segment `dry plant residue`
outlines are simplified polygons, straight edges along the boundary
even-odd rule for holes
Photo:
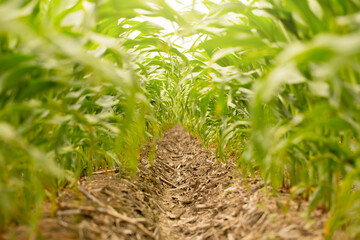
[[[304,200],[301,204],[290,200],[287,192],[280,192],[274,197],[269,197],[269,192],[264,191],[263,183],[259,180],[248,178],[248,186],[244,185],[242,176],[234,177],[234,164],[219,163],[212,152],[208,151],[202,147],[200,141],[185,132],[181,126],[176,126],[165,133],[163,139],[157,144],[156,157],[153,164],[149,163],[146,154],[140,159],[138,177],[134,179],[126,176],[120,176],[118,171],[97,172],[91,181],[84,177],[79,185],[79,191],[64,191],[64,195],[59,202],[55,218],[45,215],[40,224],[40,229],[44,239],[154,239],[158,240],[163,239],[244,239],[322,239],[325,217],[318,209],[314,211],[311,218],[308,222],[305,217],[307,204]],[[9,234],[5,238],[21,238],[22,227]]]

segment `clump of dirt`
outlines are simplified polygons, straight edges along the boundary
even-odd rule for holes
[[[45,216],[40,225],[40,232],[44,239],[164,239],[319,239],[323,239],[323,229],[326,216],[321,211],[314,210],[311,220],[307,221],[305,216],[307,206],[306,202],[289,201],[289,196],[287,192],[281,192],[272,198],[259,179],[246,178],[248,185],[243,185],[243,177],[234,178],[235,166],[230,160],[228,164],[217,162],[214,153],[203,148],[199,140],[184,131],[181,126],[177,126],[164,133],[162,140],[157,144],[155,162],[150,165],[147,154],[143,154],[140,160],[138,177],[121,176],[117,170],[96,172],[91,182],[88,178],[83,178],[79,183],[78,191],[66,190],[58,204],[58,209],[55,217]],[[24,228],[19,227],[10,234],[4,235],[4,239],[11,239],[12,234],[17,239],[24,239]]]

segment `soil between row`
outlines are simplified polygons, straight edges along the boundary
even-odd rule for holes
[[[323,232],[326,216],[320,209],[313,211],[311,219],[306,219],[307,202],[303,200],[289,200],[289,192],[281,191],[274,196],[270,196],[270,191],[265,189],[261,180],[247,177],[248,185],[244,184],[244,178],[239,173],[234,179],[235,167],[230,159],[228,164],[218,162],[213,152],[207,150],[202,146],[200,141],[184,131],[181,126],[177,126],[164,133],[162,140],[156,145],[156,154],[154,162],[150,164],[146,152],[141,158],[139,164],[139,172],[136,178],[122,175],[117,170],[96,172],[92,179],[84,178],[79,182],[79,191],[66,189],[59,200],[55,217],[50,215],[47,207],[39,227],[42,239],[109,239],[113,240],[122,239],[185,239],[245,239],[323,239]],[[27,227],[17,227],[3,236],[4,239],[26,239]]]

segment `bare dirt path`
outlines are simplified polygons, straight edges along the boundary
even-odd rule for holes
[[[241,176],[234,178],[234,164],[218,163],[213,153],[203,148],[199,140],[184,132],[182,126],[176,126],[165,133],[162,140],[157,144],[155,161],[150,165],[146,151],[141,157],[139,165],[139,176],[135,178],[124,175],[117,170],[96,172],[92,180],[84,177],[79,184],[79,191],[69,190],[64,191],[58,201],[58,209],[54,215],[49,211],[50,207],[45,207],[44,217],[40,224],[40,231],[43,239],[153,239],[157,240],[188,239],[292,239],[323,239],[322,235],[324,227],[325,215],[319,210],[315,210],[311,220],[305,221],[307,203],[303,201],[299,202],[289,201],[288,193],[282,192],[271,198],[269,191],[265,191],[262,182],[257,179],[248,178],[248,186],[246,187]],[[27,228],[17,227],[0,237],[6,239],[25,239],[24,234]]]
[[[163,196],[159,202],[164,210],[160,215],[158,225],[165,239],[293,239],[322,239],[324,216],[320,211],[315,211],[313,220],[305,222],[306,203],[288,202],[288,193],[281,193],[273,198],[269,198],[269,194],[264,191],[262,182],[255,179],[248,179],[249,185],[247,190],[240,177],[234,180],[234,163],[225,164],[217,162],[213,153],[204,149],[199,141],[183,131],[181,127],[177,126],[166,133],[158,146],[156,161],[154,167],[165,163],[170,166],[168,171],[158,171],[160,179],[164,178],[163,185]]]

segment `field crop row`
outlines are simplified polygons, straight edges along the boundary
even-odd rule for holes
[[[55,205],[55,197],[62,188],[75,186],[77,179],[98,169],[118,167],[123,171],[136,172],[138,157],[144,144],[149,143],[153,146],[160,137],[162,130],[178,122],[202,138],[205,145],[216,146],[217,157],[226,161],[228,156],[235,156],[243,174],[259,174],[273,189],[287,188],[293,197],[300,196],[310,202],[309,213],[318,206],[331,212],[323,233],[330,239],[336,230],[345,229],[349,237],[354,239],[360,236],[360,123],[360,4],[358,0],[308,0],[257,0],[249,1],[225,0],[218,4],[207,0],[202,2],[208,9],[207,13],[196,10],[193,6],[177,12],[163,0],[102,0],[16,0],[12,1],[0,0],[0,226],[11,226],[15,224],[30,224],[35,231],[44,199],[48,199]],[[152,20],[159,17],[174,24],[176,31],[168,32]],[[190,47],[180,44],[181,40],[192,42]]]

